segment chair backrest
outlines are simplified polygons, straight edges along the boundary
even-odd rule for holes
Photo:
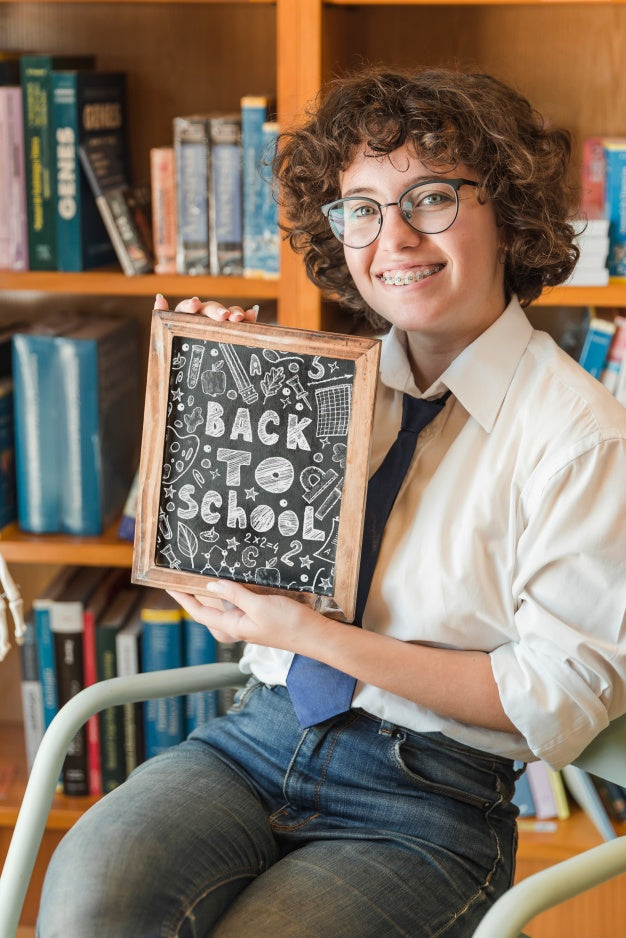
[[[574,762],[577,766],[592,774],[599,776],[622,786],[626,786],[626,713],[609,724],[590,744]]]

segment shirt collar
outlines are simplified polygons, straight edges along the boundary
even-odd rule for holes
[[[487,432],[491,430],[520,360],[530,340],[533,329],[515,296],[498,319],[458,355],[441,376],[423,395],[416,387],[408,358],[406,333],[394,326],[383,340],[380,373],[382,383],[398,391],[428,398],[438,396],[448,388],[473,418],[477,420]]]

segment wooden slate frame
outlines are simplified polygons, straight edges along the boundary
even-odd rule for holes
[[[248,323],[217,322],[201,316],[153,310],[132,572],[132,582],[202,595],[209,580],[217,576],[243,580],[253,590],[286,594],[333,618],[352,622],[356,598],[372,424],[381,342],[367,338]],[[257,503],[257,498],[276,499],[289,481],[289,461],[296,458],[311,462],[301,472],[292,471],[293,498],[308,501],[301,519],[281,497],[281,510]],[[284,541],[303,518],[295,533],[317,538],[310,545],[314,550],[324,532],[325,542],[319,549],[324,561],[291,550],[281,554],[278,541],[269,541],[276,528]],[[260,527],[239,537],[241,529],[233,527],[227,550],[207,519],[222,515],[228,502],[228,523],[239,513]],[[284,571],[298,573],[299,582],[283,583],[284,575],[270,568],[280,561],[270,559],[265,567],[254,569],[255,541],[279,555]],[[249,480],[252,470],[264,485],[241,489],[238,463],[241,437],[254,448],[256,470],[250,462],[241,469]],[[288,423],[287,446],[305,451],[276,457],[276,442]],[[327,559],[332,578],[318,570],[314,583],[308,583],[304,562],[321,565]],[[315,525],[314,512],[334,513],[332,535]],[[206,528],[198,537],[186,524],[195,504]],[[251,408],[262,408],[272,395],[255,428],[264,441],[252,440]],[[209,455],[200,459],[200,438],[211,431],[216,437],[223,423],[223,435],[202,447]],[[339,500],[330,482],[346,465]],[[210,476],[216,471],[231,476],[230,489]],[[221,552],[223,566],[232,549],[233,567],[213,567]],[[181,530],[185,559],[193,569],[180,569]],[[236,504],[244,491],[255,507]],[[203,553],[204,542],[217,538],[221,542]],[[342,392],[343,410],[331,406]],[[196,558],[204,557],[205,568],[196,571]],[[317,439],[309,447],[304,428]],[[257,386],[253,389],[247,372],[253,372]],[[261,536],[273,515],[273,528]],[[172,390],[179,380],[186,391]],[[266,583],[274,572],[279,583]],[[289,543],[305,548],[298,537]],[[267,467],[279,467],[268,478]],[[175,489],[179,482],[186,473],[187,482]],[[313,460],[333,468],[315,467]],[[329,492],[335,493],[331,509]],[[299,571],[293,556],[301,560]],[[327,491],[318,499],[318,490]]]

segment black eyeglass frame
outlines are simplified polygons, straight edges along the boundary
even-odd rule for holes
[[[447,231],[454,223],[458,215],[459,207],[459,197],[458,190],[464,185],[479,187],[479,182],[462,178],[448,179],[450,178],[433,177],[413,184],[405,189],[396,200],[388,203],[380,203],[371,197],[355,195],[334,200],[322,206],[321,211],[328,222],[333,236],[342,244],[353,249],[362,249],[368,247],[377,239],[381,232],[384,219],[382,209],[397,204],[402,218],[411,229],[423,234],[438,234]],[[429,185],[435,183],[444,183],[448,185],[454,190],[456,203],[454,217],[445,227],[435,232],[428,232],[418,228],[406,217],[401,205],[402,201],[410,191]],[[377,207],[379,215],[379,223],[378,230],[373,238],[365,244],[357,246],[349,245],[336,234],[329,217],[330,212],[337,204],[350,201],[368,202]]]

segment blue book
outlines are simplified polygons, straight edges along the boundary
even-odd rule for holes
[[[126,126],[125,73],[71,70],[53,72],[51,77],[52,99],[52,119],[56,158],[56,217],[57,269],[63,271],[79,271],[114,263],[116,256],[86,175],[79,159],[79,146],[91,141],[96,143],[104,138],[115,141],[123,164],[127,164]]]
[[[241,141],[241,114],[212,116],[209,120],[210,148],[209,237],[210,270],[212,275],[241,276],[243,268],[242,150]]]
[[[183,666],[183,638],[182,609],[163,590],[151,590],[141,604],[142,632],[142,671],[146,672],[170,669]],[[185,735],[184,712],[184,699],[180,696],[144,702],[145,756],[149,758],[182,741]]]
[[[613,138],[604,140],[605,174],[605,214],[609,221],[609,243],[608,266],[610,278],[626,278],[626,138]]]
[[[579,363],[591,374],[599,380],[606,362],[609,350],[616,329],[615,322],[592,317],[585,337],[579,359]]]
[[[278,219],[278,205],[274,193],[270,168],[264,168],[262,212],[262,238],[258,258],[263,277],[271,279],[277,278],[279,274],[280,256],[280,235]],[[278,137],[278,125],[274,122],[266,122],[263,126],[263,139],[264,153],[269,156],[275,149]]]
[[[137,329],[135,321],[102,317],[85,319],[66,334],[55,339],[58,374],[56,394],[60,398],[61,416],[57,437],[62,484],[60,492],[60,530],[71,534],[98,535],[122,509],[136,469],[141,415],[139,380],[139,358]]]
[[[24,331],[15,332],[12,341],[12,364],[14,388],[14,422],[18,525],[24,530],[34,533],[58,532],[60,528],[61,493],[64,482],[61,472],[58,438],[61,410],[54,343],[54,336],[72,326],[72,320],[66,316],[41,320]]]
[[[177,220],[176,267],[179,274],[210,274],[209,237],[209,117],[204,115],[174,117],[173,128],[173,140],[175,163]]]
[[[184,637],[184,662],[185,666],[213,663],[217,661],[217,642],[206,627],[191,618],[183,611]],[[207,722],[218,715],[218,691],[201,691],[196,693],[187,695],[185,699],[185,730],[187,735],[197,726]]]
[[[37,645],[39,674],[42,687],[42,694],[44,725],[47,729],[58,710],[58,696],[54,644],[54,640],[52,632],[50,611],[53,603],[62,593],[80,568],[74,566],[62,568],[43,593],[35,598],[32,603],[34,628]]]
[[[247,277],[261,277],[264,273],[260,260],[264,229],[263,216],[264,190],[266,185],[263,166],[264,150],[263,125],[267,122],[270,115],[270,99],[265,96],[243,96],[241,100],[242,173],[243,201],[243,274]]]
[[[56,69],[88,69],[95,66],[94,56],[82,56],[43,54],[23,54],[20,59],[20,71],[23,96],[26,185],[26,206],[27,210],[30,270],[55,270],[57,261],[56,238],[56,189],[55,152],[52,125],[52,107],[51,74]]]

